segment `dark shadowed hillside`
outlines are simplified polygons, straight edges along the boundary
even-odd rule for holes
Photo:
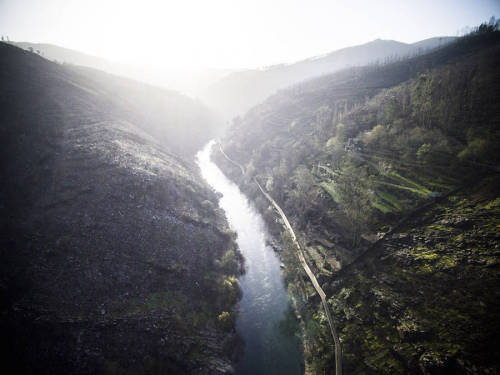
[[[401,58],[420,53],[438,47],[443,46],[452,41],[454,37],[444,37],[427,39],[413,44],[408,44],[390,40],[376,40],[362,45],[341,49],[322,56],[312,58],[287,65],[274,66],[261,70],[249,70],[232,73],[208,87],[202,98],[210,105],[221,112],[226,118],[230,119],[237,115],[242,115],[253,106],[258,104],[278,90],[310,78],[332,73],[350,66],[358,66],[382,63],[392,59]]]
[[[88,69],[64,67],[7,44],[0,43],[0,175],[2,180],[0,196],[0,304],[3,365],[16,373],[39,374],[152,373],[220,373],[230,368],[235,339],[233,331],[233,308],[239,294],[237,251],[231,234],[217,205],[217,197],[202,181],[193,164],[178,155],[190,155],[209,137],[210,114],[199,105],[179,95]]]
[[[500,275],[498,256],[499,226],[500,100],[500,33],[495,26],[482,25],[473,33],[433,52],[385,65],[353,68],[308,81],[279,92],[235,121],[221,144],[226,154],[245,167],[245,175],[219,153],[214,153],[217,162],[255,202],[277,236],[283,228],[275,213],[252,180],[254,176],[284,210],[299,236],[308,261],[326,293],[341,338],[346,373],[476,374],[498,373],[499,365],[494,343],[498,340],[498,286]],[[316,373],[335,373],[330,331],[319,300],[311,286],[304,283],[305,276],[287,238],[283,232],[285,275],[304,322],[306,361]]]

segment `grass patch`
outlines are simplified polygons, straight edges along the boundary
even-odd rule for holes
[[[402,210],[402,207],[400,202],[396,196],[388,192],[382,191],[375,191],[375,198],[371,202],[372,206],[377,209],[384,213],[393,212],[398,212]]]
[[[335,191],[334,184],[333,182],[322,182],[318,185],[322,188],[327,192],[336,203],[339,203],[339,197],[337,192]]]
[[[395,172],[394,172],[389,175],[389,176],[397,181],[399,181],[408,185],[420,191],[425,194],[429,194],[431,191],[422,185],[408,178],[402,176]]]
[[[427,227],[428,230],[436,232],[445,232],[449,233],[454,231],[454,229],[452,228],[437,224],[432,224]]]
[[[430,191],[426,189],[425,191],[416,188],[400,185],[395,184],[383,181],[375,181],[375,183],[381,184],[387,186],[393,187],[393,188],[412,192],[413,193],[417,194],[424,197],[428,197]]]
[[[500,197],[493,200],[489,202],[489,203],[484,206],[484,208],[490,210],[490,209],[499,208],[500,206]]]
[[[456,259],[452,256],[446,255],[441,255],[443,256],[440,256],[438,262],[437,260],[436,266],[440,268],[441,269],[448,269],[456,267],[458,263],[457,263]]]
[[[387,213],[394,212],[394,208],[385,203],[378,200],[373,200],[370,202],[372,206],[373,207],[378,210],[385,214]]]
[[[417,253],[413,254],[416,259],[423,260],[434,260],[439,257],[439,255],[431,250],[427,249],[423,247],[419,247],[415,250],[417,250]]]

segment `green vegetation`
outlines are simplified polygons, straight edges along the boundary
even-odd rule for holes
[[[281,92],[253,110],[252,115],[239,120],[226,137],[225,150],[241,162],[246,159],[252,167],[247,173],[270,183],[266,186],[299,228],[308,233],[307,237],[316,237],[324,234],[309,232],[315,228],[323,228],[340,233],[339,244],[350,251],[342,255],[344,259],[352,260],[365,243],[362,235],[372,235],[396,224],[400,218],[425,203],[485,174],[492,173],[499,163],[500,135],[497,125],[497,104],[500,100],[500,94],[495,88],[500,86],[500,74],[497,67],[500,63],[499,31],[487,29],[473,34],[432,53],[384,66],[347,70],[333,75],[331,79],[318,79]],[[256,188],[246,187],[251,196],[257,196]],[[279,119],[268,122],[268,118]]]
[[[219,314],[217,318],[219,323],[223,328],[227,330],[234,326],[234,319],[230,313],[226,311],[224,311],[220,314]]]
[[[429,54],[381,66],[350,69],[280,91],[234,124],[223,144],[225,152],[240,163],[251,167],[244,176],[220,157],[219,164],[258,205],[275,235],[282,231],[281,224],[253,184],[248,183],[252,177],[270,182],[265,186],[287,214],[311,262],[329,299],[343,344],[346,373],[493,373],[499,364],[493,349],[498,329],[498,261],[496,256],[500,227],[498,166],[500,162],[500,140],[498,104],[500,100],[500,32],[496,27],[478,28],[476,32]],[[285,233],[281,238],[284,245],[285,278],[303,322],[306,362],[315,373],[333,373],[333,353],[328,326],[320,314],[321,307],[305,279],[291,248],[290,240]],[[334,273],[323,272],[314,250],[317,243],[327,243],[320,252],[324,259],[336,259],[344,269]]]
[[[372,252],[356,262],[355,266],[341,277],[329,291],[329,301],[343,341],[345,371],[351,373],[420,373],[422,368],[465,373],[472,371],[479,373],[494,372],[498,362],[496,356],[488,347],[496,340],[494,332],[499,326],[495,315],[499,313],[498,299],[500,295],[495,287],[500,277],[495,247],[500,237],[500,205],[497,197],[500,179],[496,176],[488,178],[471,188],[456,194],[427,210],[420,216],[401,228],[393,238],[382,241]],[[407,237],[419,239],[409,243]],[[326,345],[317,351],[323,354]],[[492,207],[486,216],[486,207]],[[328,327],[320,326],[327,333]]]

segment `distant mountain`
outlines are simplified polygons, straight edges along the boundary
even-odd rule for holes
[[[193,97],[198,97],[228,120],[238,115],[242,115],[249,109],[279,90],[308,79],[332,73],[347,67],[381,63],[413,55],[445,45],[452,41],[456,37],[435,37],[411,44],[379,39],[361,45],[345,48],[320,56],[310,58],[291,64],[275,65],[267,68],[236,71],[221,69],[207,69],[194,71],[135,66],[114,62],[74,50],[50,44],[41,44],[25,42],[14,42],[10,43],[26,50],[40,51],[41,56],[52,61],[89,67],[184,93]]]
[[[170,69],[154,67],[137,66],[110,61],[106,59],[94,56],[70,49],[51,44],[44,44],[25,42],[12,42],[9,43],[26,50],[40,51],[40,55],[48,60],[75,65],[90,67],[110,73],[130,78],[180,92],[194,97],[202,90],[208,86],[216,82],[232,71],[227,69],[210,69],[190,70]]]
[[[293,64],[273,66],[263,70],[247,70],[232,73],[207,88],[201,97],[209,105],[223,114],[227,120],[237,115],[243,115],[247,110],[278,90],[307,79],[331,73],[350,66],[360,66],[375,63],[383,63],[395,59],[409,56],[444,45],[454,40],[454,37],[437,37],[410,44],[403,43],[391,40],[382,40],[378,39],[365,44],[341,49],[325,55],[304,60]]]

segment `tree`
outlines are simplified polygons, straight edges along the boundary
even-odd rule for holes
[[[335,186],[335,190],[338,195],[339,202],[350,223],[352,230],[352,246],[355,247],[359,245],[361,237],[362,230],[366,224],[366,220],[369,216],[369,212],[371,208],[369,195],[368,182],[368,175],[366,169],[362,167],[356,167],[353,165],[347,165],[343,170]]]
[[[332,132],[333,128],[332,119],[333,113],[331,109],[327,106],[321,106],[315,113],[316,117],[315,121],[316,127],[316,131],[321,139],[327,139],[329,134]]]
[[[429,155],[431,151],[432,147],[433,146],[429,143],[423,143],[419,148],[416,153],[417,160],[418,160],[425,163],[426,162],[428,161]]]
[[[304,213],[309,205],[314,198],[314,188],[315,182],[314,177],[306,166],[300,165],[295,171],[292,179],[295,184],[295,189],[292,189],[289,193],[291,198],[295,201],[294,206],[298,208],[298,211]]]

